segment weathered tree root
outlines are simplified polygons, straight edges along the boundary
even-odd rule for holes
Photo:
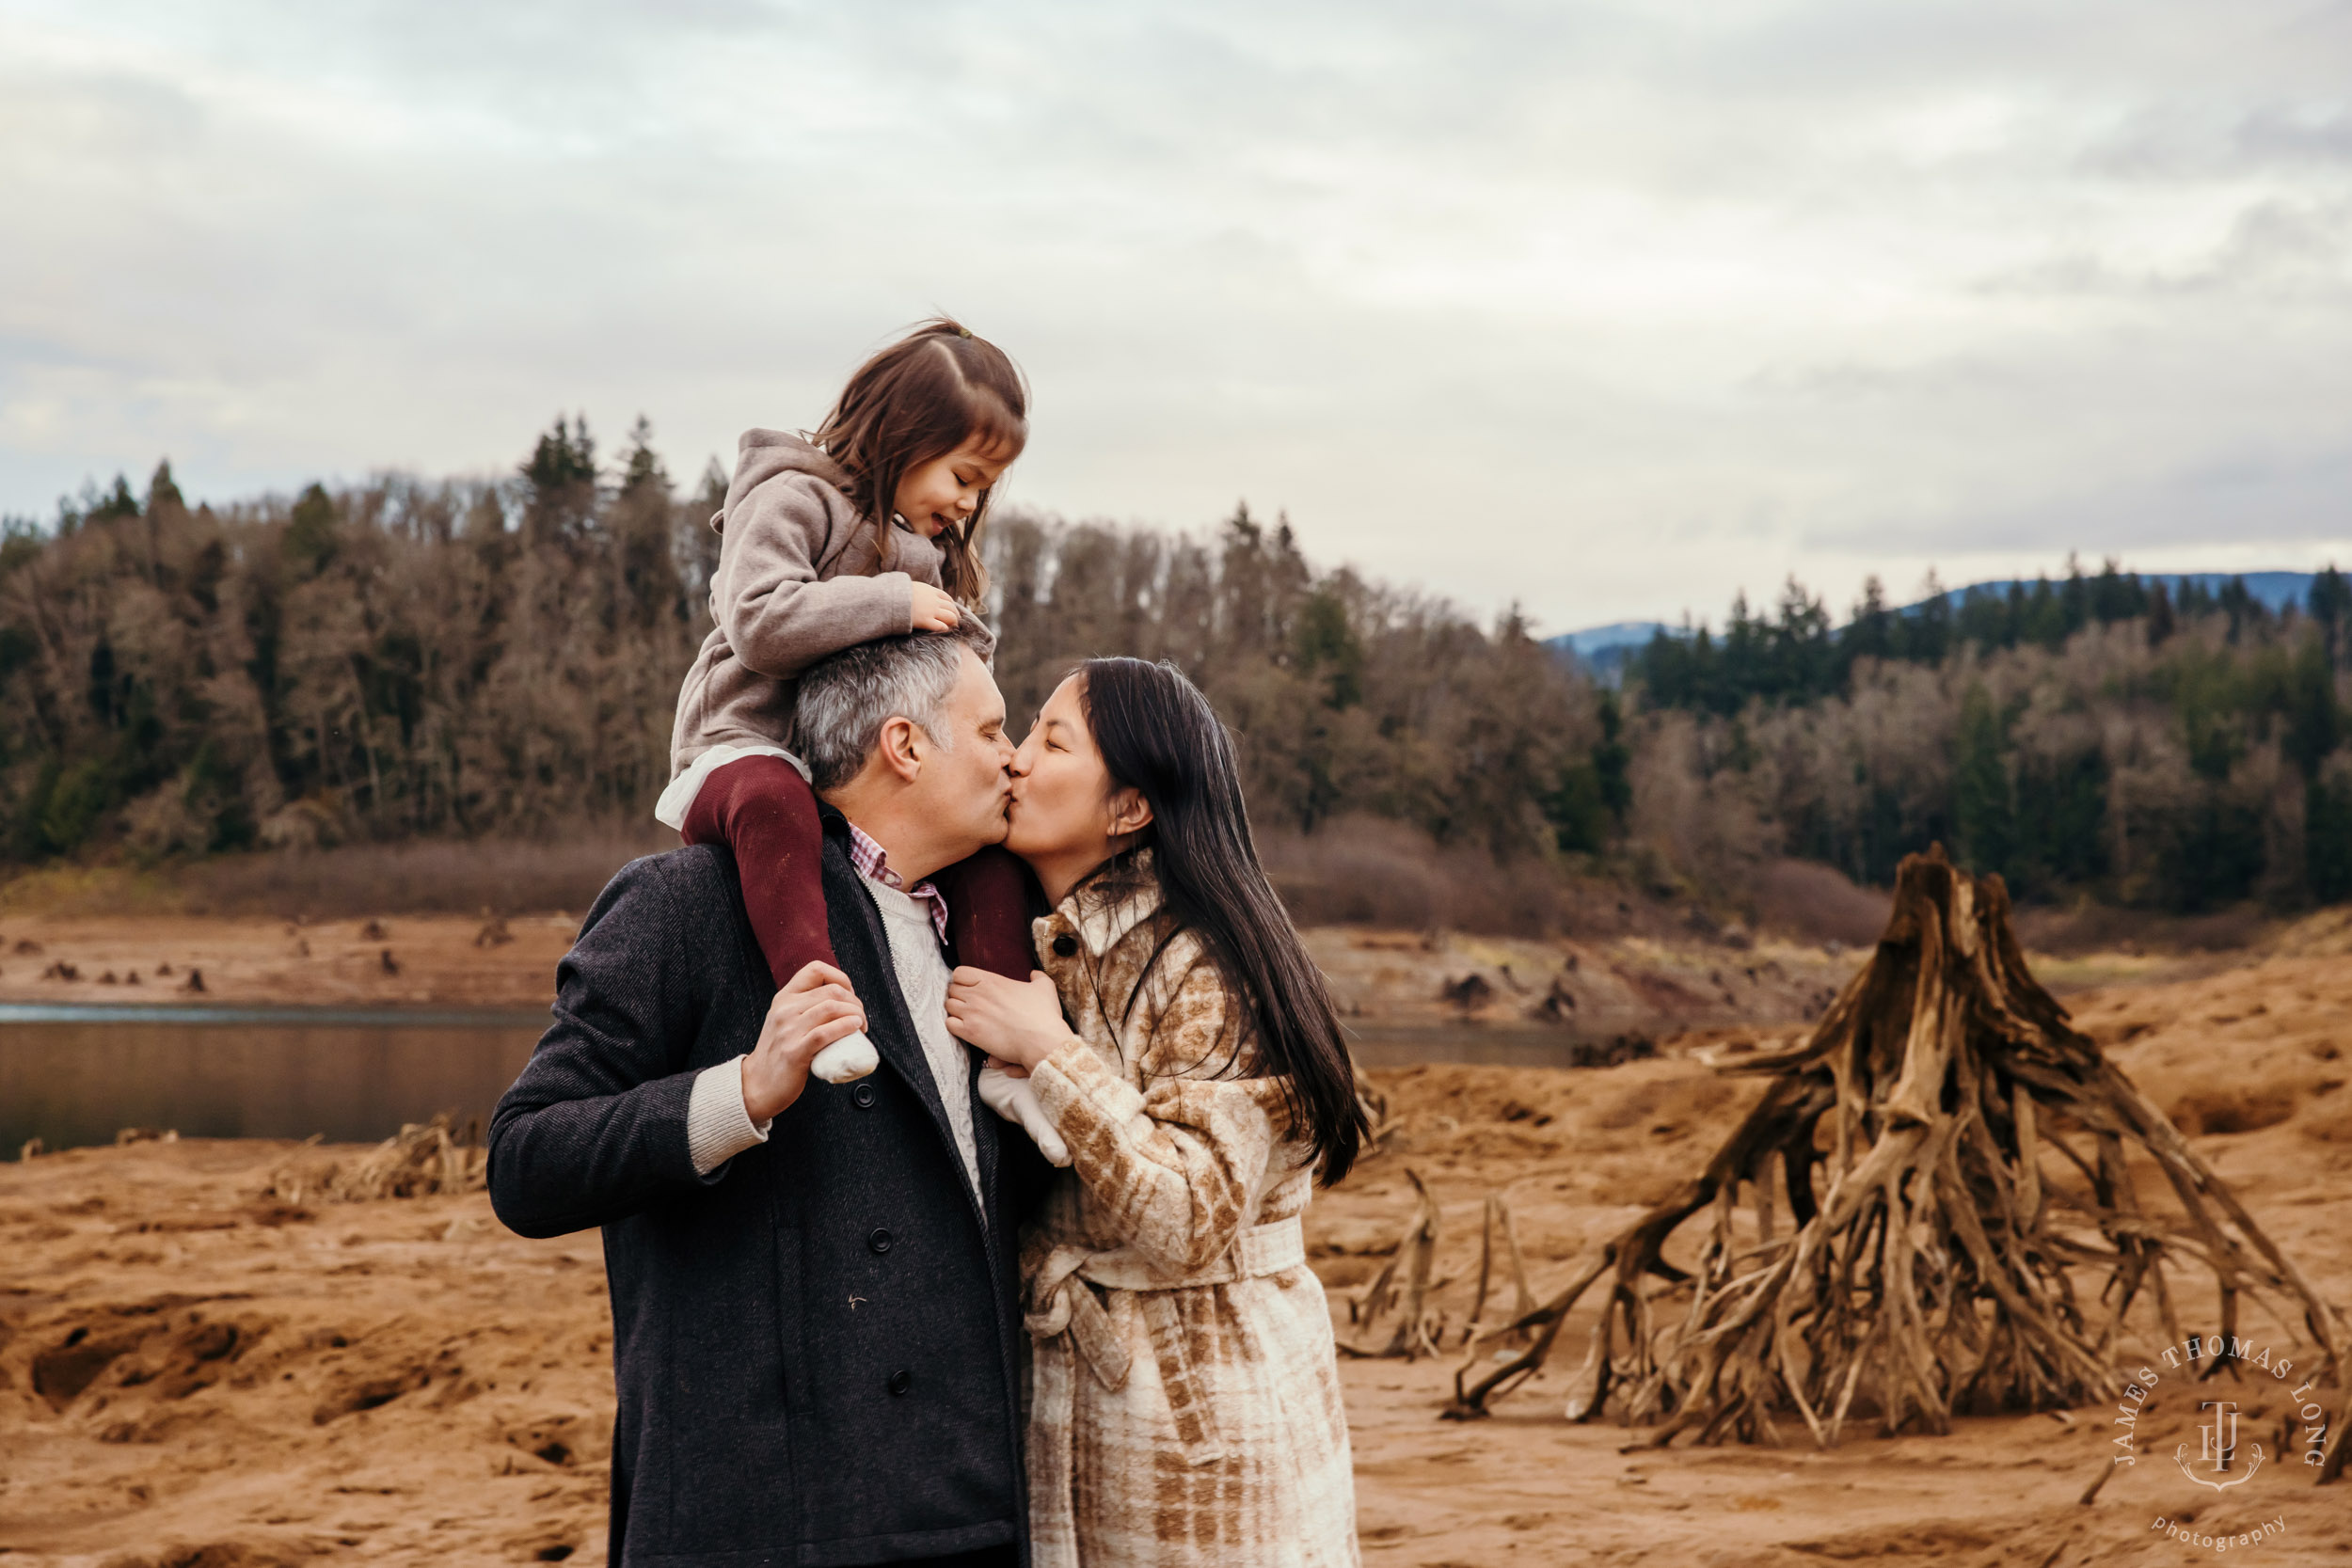
[[[2343,1370],[2344,1325],[2213,1171],[2028,973],[2011,930],[2004,884],[1953,868],[1939,847],[1901,863],[1892,920],[1874,955],[1803,1045],[1725,1069],[1772,1075],[1761,1100],[1701,1173],[1585,1260],[1556,1297],[1507,1326],[1536,1333],[1525,1352],[1470,1383],[1482,1334],[1472,1340],[1447,1416],[1470,1418],[1545,1365],[1563,1323],[1588,1288],[1606,1278],[1608,1293],[1567,1401],[1570,1418],[1588,1421],[1611,1407],[1629,1424],[1655,1426],[1647,1443],[1781,1440],[1775,1418],[1793,1413],[1821,1448],[1866,1414],[1883,1431],[1946,1431],[1953,1414],[2073,1406],[2116,1393],[2115,1349],[2127,1311],[2146,1294],[2172,1343],[2185,1338],[2168,1270],[2209,1269],[2217,1288],[2221,1334],[2236,1336],[2241,1297],[2296,1303],[2331,1373]],[[2141,1213],[2124,1163],[2131,1148],[2155,1159],[2183,1211],[2170,1224]],[[1694,1273],[1665,1261],[1667,1240],[1701,1210],[1711,1212]],[[2081,1180],[2053,1183],[2040,1163],[2046,1146]],[[1752,1235],[1734,1228],[1743,1185],[1756,1220]]]
[[[1465,1342],[1486,1336],[1485,1311],[1495,1278],[1496,1241],[1499,1234],[1504,1246],[1516,1293],[1513,1323],[1523,1320],[1536,1308],[1527,1276],[1524,1260],[1508,1201],[1499,1193],[1489,1193],[1485,1203],[1476,1289],[1468,1323],[1464,1326]],[[1506,1327],[1497,1331],[1523,1337],[1525,1331]]]
[[[1339,1351],[1353,1356],[1372,1358],[1401,1355],[1409,1360],[1438,1354],[1442,1330],[1434,1326],[1427,1306],[1439,1227],[1439,1211],[1418,1173],[1408,1168],[1406,1173],[1417,1195],[1416,1212],[1377,1275],[1349,1303],[1350,1323],[1372,1330],[1383,1317],[1394,1313],[1394,1330],[1386,1344],[1378,1347],[1339,1339]]]
[[[363,1201],[478,1191],[486,1185],[486,1149],[480,1145],[477,1121],[454,1130],[448,1113],[437,1113],[425,1123],[406,1124],[350,1166],[334,1165],[312,1177],[291,1165],[273,1172],[265,1192],[292,1204],[313,1198],[330,1201]]]

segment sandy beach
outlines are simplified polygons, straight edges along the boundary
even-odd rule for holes
[[[601,1561],[611,1394],[609,1318],[596,1235],[527,1242],[500,1227],[481,1193],[342,1203],[318,1196],[331,1167],[351,1168],[365,1148],[186,1139],[70,1151],[0,1168],[0,1544],[24,1563],[206,1568],[327,1558],[400,1562]],[[2154,1564],[2204,1555],[2150,1526],[2162,1516],[2211,1532],[2284,1521],[2254,1552],[2265,1563],[2337,1563],[2352,1553],[2352,1491],[2316,1489],[2291,1461],[2229,1496],[2201,1491],[2153,1459],[2116,1476],[2092,1507],[2075,1500],[2110,1451],[2109,1411],[1962,1419],[1948,1436],[1857,1434],[1837,1448],[1640,1449],[1641,1433],[1563,1419],[1564,1363],[1466,1425],[1438,1418],[1459,1356],[1344,1360],[1366,1560],[1373,1564],[1889,1562]],[[1428,1066],[1378,1071],[1398,1123],[1382,1152],[1310,1211],[1311,1251],[1346,1336],[1345,1295],[1370,1275],[1411,1213],[1407,1168],[1427,1180],[1442,1209],[1437,1305],[1458,1323],[1468,1313],[1482,1204],[1491,1191],[1509,1196],[1538,1295],[1567,1275],[1577,1256],[1702,1161],[1757,1089],[1709,1066],[1779,1035],[1735,1028],[1670,1038],[1657,1059],[1590,1070]],[[2352,1095],[2344,1094],[2352,965],[2325,932],[2254,961],[2188,981],[2112,985],[2074,996],[2075,1017],[2174,1117],[2329,1300],[2351,1305]],[[2138,1418],[2140,1449],[2158,1459],[2195,1434],[2197,1389],[2165,1386]],[[2236,1390],[2260,1442],[2288,1453],[2293,1423],[2276,1388]],[[2278,1318],[2255,1309],[2242,1331],[2308,1357]],[[2151,1323],[2125,1354],[2155,1354]]]

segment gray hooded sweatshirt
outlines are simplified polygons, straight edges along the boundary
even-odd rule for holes
[[[931,541],[900,525],[892,527],[893,570],[882,571],[876,531],[849,499],[847,476],[824,452],[793,434],[756,428],[744,433],[723,509],[710,520],[722,538],[720,558],[710,584],[713,626],[685,679],[677,705],[671,753],[673,778],[717,744],[788,746],[798,674],[822,658],[856,643],[913,631],[913,581],[942,586],[942,551]]]

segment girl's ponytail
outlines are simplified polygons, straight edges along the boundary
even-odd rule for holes
[[[850,499],[876,528],[880,569],[890,570],[896,560],[892,500],[908,471],[955,451],[977,435],[990,447],[1017,454],[1026,440],[1027,387],[1018,369],[1002,351],[950,318],[939,317],[920,324],[869,358],[851,377],[818,429],[806,437],[838,463],[851,482]],[[981,557],[982,533],[993,495],[993,485],[962,526],[939,534],[945,587],[959,602],[975,610],[982,610],[989,580]]]

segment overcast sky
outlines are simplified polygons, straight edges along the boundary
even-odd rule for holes
[[[168,455],[190,496],[222,499],[396,467],[433,474],[509,470],[556,410],[582,410],[609,451],[642,410],[674,472],[688,479],[747,425],[810,425],[848,370],[906,321],[946,308],[1010,350],[1035,382],[1034,437],[1006,497],[1057,513],[1198,529],[1232,509],[1287,510],[1311,554],[1491,610],[1518,598],[1550,630],[1770,597],[1792,570],[1843,609],[1871,570],[1904,594],[1932,563],[1953,583],[2116,553],[2143,570],[2352,565],[2352,5],[2273,0],[1698,0],[1671,4],[945,3],[365,4],[0,0],[0,513],[51,515],[58,495]]]

